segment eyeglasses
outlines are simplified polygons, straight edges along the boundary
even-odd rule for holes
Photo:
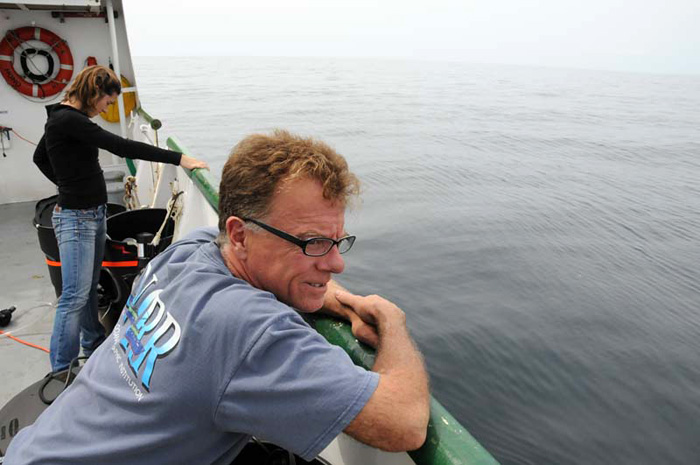
[[[315,257],[320,257],[325,255],[330,252],[333,246],[337,245],[339,253],[343,254],[350,250],[355,242],[356,236],[346,236],[336,240],[325,237],[316,237],[304,240],[298,238],[292,235],[254,219],[248,218],[242,218],[244,221],[253,223],[271,233],[300,247],[305,255]]]

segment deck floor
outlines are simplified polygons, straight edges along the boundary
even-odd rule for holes
[[[0,329],[6,333],[0,335],[0,407],[26,387],[46,375],[50,370],[49,356],[45,352],[19,343],[7,337],[7,333],[48,349],[54,316],[56,299],[50,280],[44,256],[39,248],[36,230],[32,224],[35,202],[0,205],[0,309],[4,309],[12,306],[16,307],[10,325]]]

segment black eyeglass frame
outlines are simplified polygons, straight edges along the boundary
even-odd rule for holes
[[[320,237],[314,237],[304,240],[257,220],[251,218],[243,217],[242,221],[250,222],[275,235],[296,245],[301,248],[304,255],[314,257],[321,257],[326,255],[331,251],[334,246],[338,246],[338,250],[341,255],[349,251],[352,247],[356,239],[356,236],[352,235],[345,236],[336,240],[331,238],[319,236]],[[307,253],[306,248],[309,243],[319,240],[321,240],[332,243],[323,254],[316,255]],[[349,245],[346,250],[341,251],[340,246],[341,242],[349,242]]]

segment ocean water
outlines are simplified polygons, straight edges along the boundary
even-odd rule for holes
[[[138,58],[135,63],[142,104],[196,155],[209,161],[217,176],[231,147],[245,135],[278,127],[321,138],[343,153],[363,183],[362,199],[347,216],[347,229],[359,237],[339,281],[360,294],[378,293],[396,302],[407,313],[409,326],[426,359],[434,396],[504,465],[616,464],[700,464],[700,115],[700,76],[673,76],[429,62],[304,58]]]

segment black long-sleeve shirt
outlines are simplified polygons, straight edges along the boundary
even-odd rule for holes
[[[33,160],[45,176],[58,186],[58,205],[65,208],[78,209],[95,207],[107,202],[106,185],[98,157],[99,147],[119,156],[152,161],[156,161],[179,165],[181,157],[180,153],[163,149],[147,144],[122,138],[104,129],[92,122],[86,114],[68,105],[55,104],[47,106],[48,120],[45,126],[45,131],[34,153]]]

